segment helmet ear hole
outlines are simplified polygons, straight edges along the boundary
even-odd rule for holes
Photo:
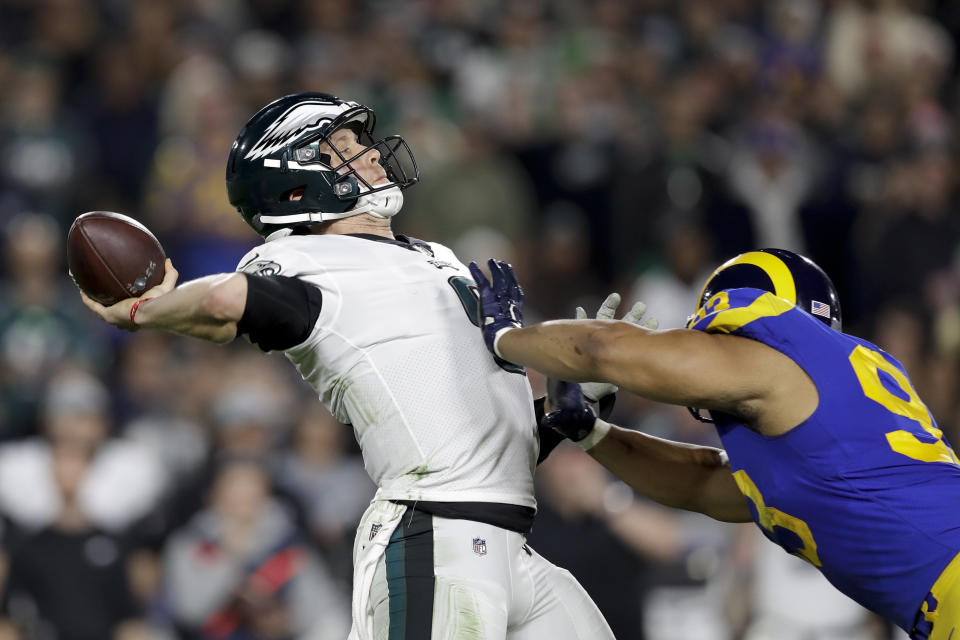
[[[281,194],[280,201],[299,201],[303,196],[306,190],[306,185],[301,185],[288,190]]]

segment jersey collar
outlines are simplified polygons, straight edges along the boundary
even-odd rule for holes
[[[396,234],[394,238],[389,238],[373,234],[358,233],[344,235],[390,244],[408,249],[427,253],[433,257],[433,250],[427,242],[400,234]]]

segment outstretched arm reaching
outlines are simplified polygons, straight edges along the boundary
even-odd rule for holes
[[[638,492],[651,499],[667,506],[703,513],[719,520],[731,522],[747,522],[752,519],[747,502],[735,483],[725,452],[719,449],[670,441],[614,426],[597,419],[584,401],[578,384],[550,380],[549,385],[549,403],[555,409],[544,417],[543,424],[556,430],[575,441],[606,468]]]
[[[490,260],[491,282],[471,263],[471,268],[478,285],[483,318],[482,329],[487,346],[496,356],[511,363],[532,367],[551,377],[571,381],[604,381],[652,400],[689,407],[698,407],[733,415],[765,435],[779,435],[805,420],[816,408],[819,394],[805,372],[790,358],[764,343],[740,336],[683,329],[656,332],[627,322],[608,320],[559,320],[523,327],[522,314],[523,295],[510,264]]]
[[[276,275],[256,275],[239,272],[217,274],[193,280],[176,287],[177,273],[168,259],[164,281],[139,298],[128,298],[108,307],[101,305],[84,295],[84,303],[101,318],[117,327],[132,331],[141,328],[153,328],[220,343],[230,342],[238,335],[243,335],[265,351],[289,349],[307,339],[319,315],[322,302],[321,289],[298,278]]]
[[[178,273],[168,258],[165,264],[165,274],[163,282],[145,293],[141,298],[129,298],[108,306],[101,305],[81,292],[82,299],[86,306],[105,321],[121,329],[134,330],[141,328],[154,328],[220,343],[230,342],[237,336],[237,324],[244,312],[247,293],[246,275],[239,273],[226,273],[208,276],[193,280],[176,287]]]

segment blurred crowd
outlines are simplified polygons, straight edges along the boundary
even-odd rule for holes
[[[705,277],[718,261],[754,247],[777,246],[804,253],[826,268],[840,291],[847,331],[868,338],[899,357],[947,437],[960,443],[960,234],[955,132],[960,122],[960,85],[956,78],[960,4],[944,0],[0,0],[0,616],[0,640],[257,640],[345,638],[349,622],[350,548],[355,526],[373,492],[348,425],[336,423],[282,358],[243,344],[220,347],[149,332],[125,334],[93,321],[66,275],[64,241],[71,220],[85,210],[114,210],[136,216],[155,232],[185,279],[233,267],[258,240],[226,202],[223,167],[241,123],[276,96],[307,90],[330,92],[376,109],[380,134],[400,133],[409,141],[422,171],[394,230],[451,246],[464,261],[497,256],[516,264],[532,320],[570,316],[578,303],[592,309],[612,289],[647,302],[663,328],[682,327]],[[757,531],[663,509],[636,497],[577,449],[560,447],[538,471],[539,516],[531,542],[543,555],[576,573],[623,640],[892,638],[889,629],[828,587],[815,571],[763,541]],[[613,421],[669,438],[716,445],[716,437],[679,408],[659,406],[621,393]]]

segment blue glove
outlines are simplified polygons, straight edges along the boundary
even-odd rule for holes
[[[579,442],[589,435],[594,428],[596,421],[596,417],[593,411],[584,398],[580,384],[556,380],[549,378],[547,382],[548,392],[548,400],[552,410],[542,418],[540,426],[552,428],[574,442]]]
[[[517,280],[511,265],[505,262],[492,260],[487,261],[493,279],[490,283],[474,261],[470,263],[469,268],[478,287],[480,302],[480,325],[487,348],[493,353],[499,364],[506,362],[500,356],[496,349],[496,343],[499,337],[509,330],[523,328],[522,309],[524,294]]]

